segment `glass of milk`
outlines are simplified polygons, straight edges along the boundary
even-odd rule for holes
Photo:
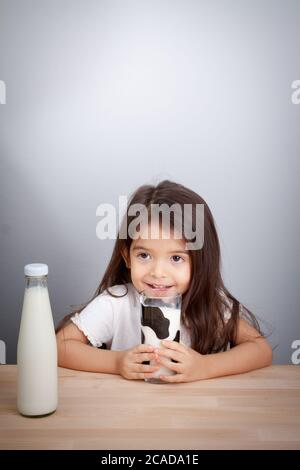
[[[172,296],[154,297],[148,295],[148,293],[143,292],[140,294],[141,310],[141,329],[142,343],[158,348],[161,347],[161,340],[167,340],[180,342],[181,303],[182,299],[181,294],[177,294]],[[173,375],[176,373],[168,368],[161,366],[160,369],[153,373],[153,377],[144,379],[145,381],[153,383],[166,383],[159,378],[160,375]],[[150,361],[150,365],[157,365],[155,360]],[[164,358],[171,362],[173,361],[170,359]]]

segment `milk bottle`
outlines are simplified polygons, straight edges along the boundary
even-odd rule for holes
[[[39,416],[51,413],[56,410],[58,401],[57,358],[57,347],[53,320],[47,285],[48,266],[46,264],[34,263],[25,266],[24,270],[26,283],[17,350],[17,369],[18,373],[17,400],[17,408],[22,415],[29,416]]]

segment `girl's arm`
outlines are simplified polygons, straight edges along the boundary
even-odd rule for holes
[[[118,374],[118,362],[120,358],[121,352],[117,351],[104,350],[93,347],[88,344],[88,340],[75,324],[71,323],[57,333],[56,337],[57,339],[58,363],[59,366],[77,370]]]
[[[203,355],[197,352],[193,349],[175,341],[162,341],[162,347],[155,350],[157,357],[157,362],[161,365],[173,370],[177,374],[168,376],[161,376],[162,379],[168,382],[186,382],[242,373],[271,365],[272,361],[272,349],[266,340],[249,324],[244,319],[239,319],[237,335],[237,345],[228,351],[211,354]],[[170,362],[170,358],[177,362]]]
[[[228,351],[201,356],[202,362],[204,369],[205,378],[209,378],[242,373],[252,370],[257,369],[271,365],[272,361],[272,350],[267,340],[260,336],[256,329],[243,319],[239,319],[237,334],[237,345]]]
[[[144,379],[152,376],[153,372],[157,371],[159,367],[155,365],[151,366],[147,364],[143,364],[144,361],[150,361],[155,359],[155,355],[153,352],[153,347],[142,344],[124,351],[115,351],[99,349],[89,345],[86,337],[75,324],[71,323],[57,333],[58,365],[64,367],[72,369],[93,372],[98,372],[115,374],[119,374],[128,379]]]

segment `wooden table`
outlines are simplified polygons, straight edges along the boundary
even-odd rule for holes
[[[59,368],[59,407],[53,415],[41,418],[24,418],[16,410],[16,366],[0,365],[0,449],[7,449],[166,449],[300,449],[300,366],[273,366],[245,374],[189,383],[156,385],[138,381],[129,381],[115,375],[82,372]]]

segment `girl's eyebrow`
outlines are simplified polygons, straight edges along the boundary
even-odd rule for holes
[[[174,250],[172,251],[167,252],[169,253],[179,253],[188,254],[188,250]],[[135,246],[133,249],[133,251],[141,249],[147,251],[151,251],[151,250],[142,246]]]

